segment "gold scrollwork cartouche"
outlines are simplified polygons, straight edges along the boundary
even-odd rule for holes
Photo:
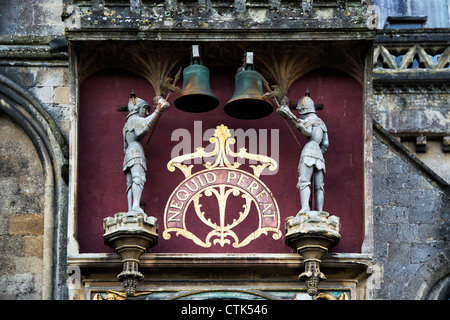
[[[167,203],[164,216],[165,229],[162,237],[168,241],[171,237],[170,232],[176,232],[176,236],[181,235],[191,240],[197,245],[207,248],[217,244],[223,246],[227,244],[237,248],[245,246],[263,234],[273,233],[272,238],[276,240],[281,238],[279,210],[275,198],[267,187],[259,178],[263,170],[267,168],[272,171],[276,170],[278,165],[275,160],[267,156],[248,153],[245,148],[241,148],[237,153],[232,151],[230,146],[236,142],[227,126],[222,125],[217,127],[214,135],[209,141],[215,145],[214,151],[206,152],[203,148],[199,148],[193,153],[182,155],[174,158],[168,162],[167,167],[169,171],[174,172],[175,168],[180,169],[185,176],[185,180],[181,182],[171,195]],[[197,218],[211,230],[203,240],[186,228],[185,213],[192,203]],[[241,241],[236,233],[232,229],[236,227],[248,217],[253,203],[257,209],[259,220],[258,227]],[[227,203],[230,196],[241,197],[244,201],[242,209],[231,223],[226,224],[225,219],[227,211]],[[212,221],[202,209],[201,200],[203,196],[216,198],[219,209],[218,221]],[[184,165],[184,161],[196,158],[206,158],[215,157],[213,163],[209,162],[204,163],[205,170],[192,174],[193,165]],[[249,165],[253,170],[253,175],[248,172],[238,169],[242,163],[237,162],[231,163],[228,157],[252,160],[262,163],[257,165]]]

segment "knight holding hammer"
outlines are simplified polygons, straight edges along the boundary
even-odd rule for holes
[[[310,97],[308,90],[305,95],[298,101],[297,108],[300,114],[300,119],[295,116],[289,109],[287,96],[282,100],[281,105],[277,110],[278,113],[295,125],[298,130],[309,140],[302,150],[298,167],[299,177],[297,187],[300,191],[301,209],[299,213],[311,211],[309,203],[311,192],[311,182],[313,177],[316,205],[316,211],[322,211],[324,202],[324,185],[325,163],[323,155],[329,146],[328,131],[324,122],[316,115],[314,102]]]
[[[136,213],[144,213],[140,205],[140,201],[146,177],[147,166],[144,149],[141,142],[158,120],[160,114],[169,107],[169,103],[160,96],[156,96],[153,100],[155,110],[152,114],[148,115],[149,107],[146,101],[135,96],[134,92],[132,92],[128,104],[128,113],[125,124],[123,128],[124,154],[123,171],[126,176],[128,209],[127,215],[132,215]]]

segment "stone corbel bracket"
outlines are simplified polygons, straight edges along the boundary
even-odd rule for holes
[[[286,218],[286,244],[291,247],[304,258],[305,271],[299,275],[299,280],[305,282],[307,287],[307,291],[310,296],[316,296],[319,282],[326,280],[325,276],[320,270],[320,263],[323,256],[330,249],[338,244],[340,239],[339,228],[339,218],[335,216],[329,216],[329,213],[321,211],[308,211],[310,212],[300,213],[293,217]]]
[[[149,249],[157,244],[158,236],[158,226],[154,217],[149,217],[144,213],[129,214],[122,212],[115,214],[114,218],[110,217],[104,219],[103,223],[104,233],[104,240],[105,244],[111,247],[121,256],[122,260],[123,271],[117,277],[120,282],[122,282],[127,296],[134,296],[138,282],[142,281],[144,277],[138,270],[140,256]]]

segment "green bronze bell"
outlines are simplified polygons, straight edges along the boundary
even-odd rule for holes
[[[174,102],[175,107],[184,111],[196,113],[210,111],[214,109],[218,106],[219,102],[218,98],[212,93],[210,86],[210,73],[208,68],[202,65],[201,66],[200,57],[198,51],[198,46],[193,46],[193,53],[191,65],[183,69],[183,86],[179,96],[178,96]]]
[[[254,70],[253,70],[253,61],[252,52],[247,52],[246,62],[243,70],[239,71],[238,72],[235,77],[235,90],[232,97],[225,106],[225,113],[232,117],[240,119],[257,119],[265,117],[272,113],[273,109],[272,104],[263,97],[263,91],[262,78],[261,74]]]

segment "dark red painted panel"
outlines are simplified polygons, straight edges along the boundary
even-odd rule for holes
[[[229,117],[223,111],[224,104],[231,98],[234,88],[234,70],[211,69],[211,88],[220,101],[219,107],[211,112],[196,114],[183,112],[173,107],[174,94],[170,100],[172,105],[161,117],[146,153],[148,165],[147,180],[141,202],[146,213],[157,217],[160,228],[159,243],[151,252],[188,252],[209,253],[218,252],[273,253],[292,252],[284,243],[284,222],[286,217],[295,215],[300,208],[299,191],[295,188],[298,179],[297,170],[300,150],[281,116],[274,112],[267,118],[256,120],[240,120]],[[251,242],[247,246],[237,249],[229,245],[214,245],[209,248],[202,248],[184,237],[173,234],[170,240],[163,239],[163,215],[167,200],[173,191],[184,178],[180,171],[168,172],[167,166],[172,150],[181,141],[171,141],[172,132],[180,128],[185,128],[194,136],[194,121],[201,121],[202,131],[224,124],[231,129],[255,129],[257,133],[268,131],[268,155],[271,156],[271,129],[279,129],[279,169],[276,175],[264,175],[260,177],[276,198],[280,210],[282,239],[274,240],[270,233]],[[78,225],[78,238],[81,252],[111,252],[110,248],[103,244],[102,219],[127,209],[125,179],[121,169],[123,157],[122,129],[127,113],[116,111],[118,105],[126,105],[131,89],[135,90],[136,94],[150,103],[153,97],[153,90],[146,80],[133,74],[118,70],[111,70],[98,73],[85,80],[80,87],[79,134]],[[325,178],[325,210],[341,218],[341,243],[332,251],[339,252],[359,252],[363,239],[363,140],[362,87],[357,81],[342,73],[331,69],[318,69],[304,76],[293,84],[289,93],[292,104],[297,103],[308,87],[315,102],[324,104],[324,110],[318,111],[318,116],[324,120],[329,130],[330,146],[325,155],[327,170]],[[240,230],[242,236],[255,228],[255,219],[250,214]],[[197,221],[193,219],[187,221],[187,226],[198,233],[206,234],[208,230]],[[205,198],[204,206],[212,216],[218,210],[216,201]],[[296,131],[297,137],[304,146],[306,140]],[[246,164],[239,169],[252,172]],[[195,172],[205,168],[201,165],[196,165]],[[246,145],[249,153],[253,147]],[[203,141],[204,148],[210,143]],[[194,142],[192,137],[192,153]]]

